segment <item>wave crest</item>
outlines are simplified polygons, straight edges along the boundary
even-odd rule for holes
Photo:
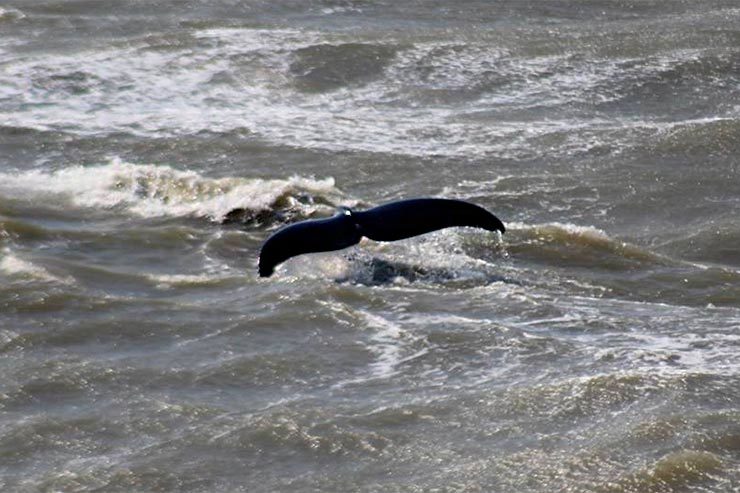
[[[251,214],[278,209],[300,209],[301,215],[310,216],[323,205],[331,206],[342,194],[336,189],[333,178],[318,179],[295,176],[285,179],[265,179],[236,177],[210,178],[193,171],[184,171],[161,165],[128,163],[116,158],[108,164],[94,167],[77,166],[50,172],[36,170],[18,174],[0,173],[0,192],[11,197],[46,202],[62,199],[82,208],[111,209],[123,210],[134,215],[147,218],[160,217],[197,217],[222,222],[237,209]]]

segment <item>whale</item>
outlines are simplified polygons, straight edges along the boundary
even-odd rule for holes
[[[293,257],[305,254],[341,250],[357,244],[363,237],[382,242],[396,241],[451,227],[472,227],[505,233],[505,227],[501,220],[484,208],[473,203],[461,200],[441,198],[417,198],[395,201],[362,211],[356,211],[345,207],[335,216],[325,219],[306,220],[284,226],[269,237],[261,247],[258,264],[259,277],[270,277],[274,272],[276,266]]]

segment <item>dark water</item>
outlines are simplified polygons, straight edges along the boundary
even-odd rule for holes
[[[736,1],[373,1],[241,2],[3,0],[0,10],[0,483],[1,491],[388,492],[740,492],[740,7]],[[368,241],[348,251],[293,258],[266,281],[255,276],[259,246],[282,222],[329,215],[341,204],[362,208],[413,195],[468,199],[491,210],[508,225],[504,237],[462,227],[387,245]],[[236,208],[240,222],[221,223]]]

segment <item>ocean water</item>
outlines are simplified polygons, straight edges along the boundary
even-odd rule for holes
[[[740,7],[735,0],[533,0],[392,2],[363,0],[258,1],[2,0],[0,15],[0,490],[11,492],[739,492],[740,482]],[[508,225],[505,235],[458,227],[394,243],[365,242],[345,251],[295,257],[266,280],[256,276],[261,242],[286,222],[331,215],[342,205],[362,209],[392,200],[421,196],[463,198],[489,209]]]

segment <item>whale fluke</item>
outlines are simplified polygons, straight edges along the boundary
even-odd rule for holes
[[[448,227],[463,226],[475,227],[505,233],[505,227],[499,219],[480,206],[462,200],[430,198],[423,198],[397,201],[359,212],[345,209],[339,214],[331,218],[318,220],[308,220],[285,226],[276,232],[266,240],[261,249],[259,261],[259,276],[270,277],[277,265],[294,256],[309,253],[339,250],[357,244],[363,236],[376,241],[395,241],[431,232]]]

